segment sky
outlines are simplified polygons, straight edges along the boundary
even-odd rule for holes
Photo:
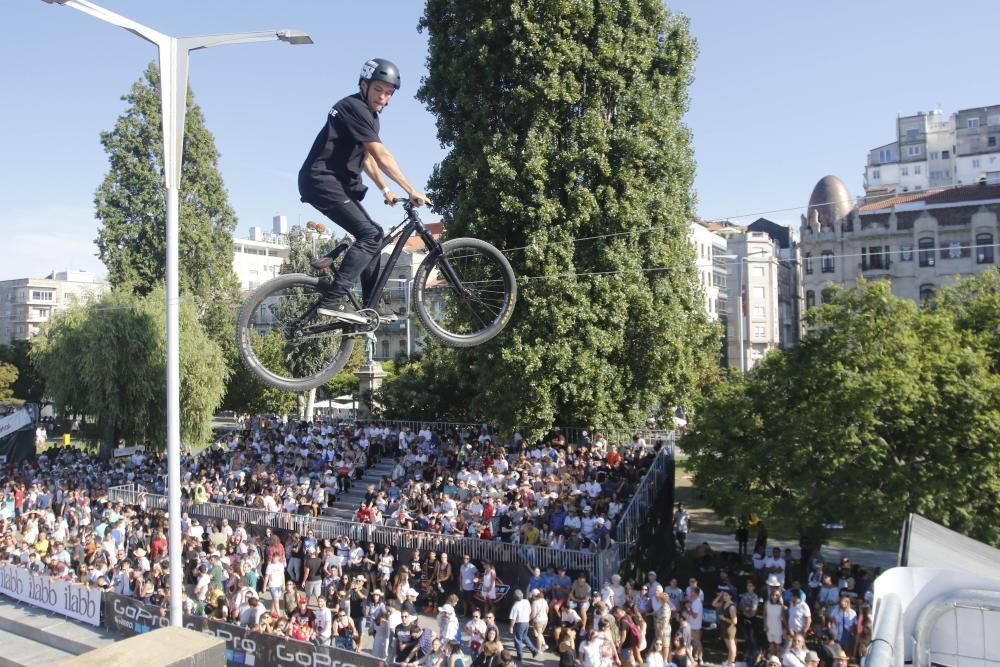
[[[828,173],[842,177],[853,195],[860,195],[867,150],[894,140],[895,117],[940,108],[947,114],[965,108],[1000,103],[1000,89],[993,65],[1000,4],[994,0],[959,0],[949,3],[920,0],[758,0],[670,0],[666,6],[689,17],[700,48],[686,121],[695,136],[697,215],[746,224],[761,216],[797,227],[815,182]],[[436,138],[434,118],[413,96],[426,69],[426,35],[415,30],[424,4],[416,0],[383,0],[377,4],[335,0],[140,0],[98,0],[99,5],[172,36],[293,28],[310,33],[316,44],[295,47],[279,42],[218,47],[191,54],[190,84],[221,155],[219,166],[238,220],[237,236],[246,236],[251,225],[269,229],[273,215],[286,215],[292,225],[323,216],[297,199],[296,174],[332,103],[354,91],[360,67],[370,57],[390,58],[401,68],[403,85],[382,116],[382,138],[414,185],[420,189],[445,153]],[[154,47],[130,33],[75,10],[37,0],[4,0],[0,5],[0,21],[6,28],[0,47],[0,199],[0,280],[40,276],[69,268],[106,273],[95,252],[94,194],[109,166],[98,136],[111,128],[126,106],[120,99],[156,56]],[[397,223],[397,212],[370,198],[366,208],[385,227]]]

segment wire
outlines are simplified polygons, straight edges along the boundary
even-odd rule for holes
[[[645,228],[571,239],[504,249],[501,253],[506,254],[530,249],[546,247],[552,245],[562,245],[630,235],[635,234],[639,235],[658,230],[659,226]],[[718,222],[782,212],[792,211],[844,203],[856,204],[857,200],[852,197],[838,199],[817,203],[780,208],[715,218],[708,222]],[[922,194],[926,196],[941,192],[970,187],[966,185],[956,185],[930,190],[899,194],[885,197],[885,202],[893,198],[911,194],[916,196]],[[878,203],[878,199],[867,203]]]

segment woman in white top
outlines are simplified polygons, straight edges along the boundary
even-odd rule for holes
[[[699,665],[703,659],[703,650],[701,637],[703,624],[703,605],[700,588],[696,584],[691,587],[691,593],[685,614],[689,622],[691,633],[691,656]]]
[[[488,614],[495,612],[495,608],[497,596],[497,588],[499,581],[493,564],[487,563],[484,567],[484,572],[482,578],[482,582],[480,591],[485,605],[485,612]]]
[[[781,595],[780,589],[772,587],[769,598],[765,606],[765,629],[771,653],[777,653],[784,639],[785,625],[787,617]]]

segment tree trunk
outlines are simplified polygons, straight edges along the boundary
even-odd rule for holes
[[[306,394],[304,416],[305,421],[310,422],[313,420],[315,407],[316,388],[312,388]]]
[[[100,443],[98,455],[99,460],[106,462],[112,460],[113,452],[117,438],[117,430],[113,421],[105,417],[100,418],[102,436]]]

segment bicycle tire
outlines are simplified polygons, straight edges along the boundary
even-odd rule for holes
[[[236,345],[242,362],[247,369],[269,386],[291,392],[307,391],[326,383],[342,370],[350,358],[355,340],[354,335],[340,335],[339,345],[336,340],[330,341],[338,347],[327,363],[321,365],[317,371],[306,375],[292,377],[280,375],[272,370],[258,355],[252,344],[254,334],[259,334],[255,318],[258,309],[268,299],[287,289],[299,287],[308,298],[313,298],[311,292],[318,299],[321,294],[319,279],[303,274],[283,274],[265,283],[250,294],[241,306],[237,319]]]
[[[450,347],[473,347],[496,337],[510,322],[517,299],[517,284],[514,272],[505,256],[493,246],[482,240],[470,238],[459,238],[443,242],[440,252],[432,252],[420,264],[415,275],[411,295],[415,310],[424,328],[431,337]],[[443,259],[447,261],[469,293],[461,295],[451,286],[442,267]]]

